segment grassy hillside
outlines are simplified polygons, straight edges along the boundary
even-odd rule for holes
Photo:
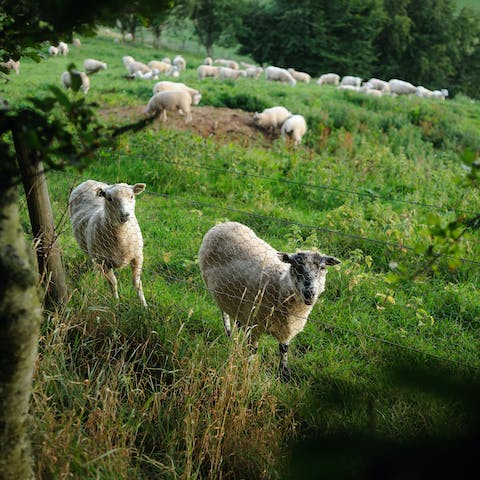
[[[193,121],[210,122],[208,127],[177,128],[178,122],[170,112],[166,126],[157,121],[142,132],[123,137],[118,147],[100,150],[95,162],[79,174],[73,170],[48,175],[55,216],[62,227],[61,238],[72,298],[64,312],[50,314],[44,323],[33,400],[33,439],[39,478],[250,478],[284,478],[288,469],[290,444],[313,434],[373,430],[378,438],[407,442],[418,435],[461,434],[471,422],[471,412],[454,390],[445,396],[426,391],[426,382],[413,388],[399,379],[395,367],[402,363],[442,373],[445,385],[449,378],[478,380],[480,313],[480,248],[477,231],[467,232],[455,250],[424,270],[422,253],[434,229],[438,231],[456,216],[473,216],[480,208],[479,192],[467,182],[463,161],[480,146],[480,106],[463,96],[441,103],[418,98],[371,98],[314,84],[292,87],[241,78],[237,83],[197,79],[196,68],[204,59],[186,54],[188,68],[180,80],[202,91],[201,106],[193,110]],[[326,287],[305,328],[292,342],[290,359],[294,380],[284,385],[276,378],[277,346],[273,338],[263,337],[257,357],[251,358],[242,331],[226,340],[219,311],[202,283],[196,256],[204,234],[217,222],[229,219],[246,223],[279,251],[315,248],[340,258],[343,264],[329,272]],[[106,284],[77,246],[65,215],[70,190],[87,177],[107,182],[145,182],[148,190],[137,199],[137,214],[145,241],[145,263],[142,277],[149,310],[142,309],[130,284],[130,272],[118,272],[121,302],[115,303]],[[44,93],[71,61],[79,65],[89,56],[108,62],[108,70],[92,77],[89,99],[98,103],[106,122],[122,123],[139,117],[150,96],[154,81],[126,80],[121,57],[128,54],[144,62],[177,53],[116,44],[109,38],[88,39],[67,58],[48,58],[43,63],[22,62],[22,73],[0,88],[8,101],[22,103],[28,95]],[[216,132],[215,120],[200,114],[202,105],[256,111],[279,103],[307,118],[309,130],[301,147],[291,150],[276,136],[266,138],[259,130],[240,137],[224,126]],[[418,275],[391,283],[391,268],[395,263]]]
[[[460,8],[465,7],[469,7],[477,11],[479,11],[480,9],[480,3],[477,1],[479,0],[457,0],[457,2]]]

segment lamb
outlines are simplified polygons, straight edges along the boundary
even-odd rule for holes
[[[160,81],[155,84],[153,88],[153,95],[162,91],[184,91],[188,92],[191,96],[193,105],[198,105],[201,99],[201,94],[199,91],[187,86],[184,83],[167,81]]]
[[[163,122],[166,122],[167,118],[166,111],[177,111],[181,114],[186,114],[185,123],[187,124],[191,123],[192,119],[191,111],[192,99],[190,93],[186,91],[175,90],[173,91],[162,91],[152,96],[147,105],[145,113],[150,114],[159,112],[161,114]]]
[[[144,191],[146,186],[143,182],[128,186],[125,182],[111,185],[93,180],[87,180],[79,185],[72,191],[69,201],[69,210],[74,236],[81,249],[86,253],[101,270],[111,286],[114,297],[119,298],[116,276],[113,269],[119,269],[131,264],[133,283],[142,306],[147,307],[140,277],[143,264],[143,240],[140,228],[135,213],[135,196]]]
[[[300,144],[303,137],[307,129],[307,125],[305,119],[302,115],[292,115],[285,120],[281,127],[281,133],[282,139],[286,140],[287,135],[288,136],[293,139],[293,145],[296,146]]]
[[[392,79],[388,82],[390,86],[390,93],[397,95],[411,95],[416,94],[418,88],[408,82],[402,80],[396,79]]]
[[[255,124],[256,125],[265,129],[273,130],[278,127],[281,126],[288,117],[292,116],[292,113],[282,106],[274,106],[276,107],[267,108],[262,113],[255,112],[253,119]]]
[[[57,47],[50,45],[48,49],[48,52],[50,56],[57,56],[59,52]]]
[[[19,74],[20,70],[20,60],[14,61],[14,60],[10,58],[7,62],[1,62],[0,65],[10,73],[11,70],[14,70],[17,75]]]
[[[107,64],[103,62],[93,59],[89,58],[84,61],[84,69],[86,74],[89,75],[93,75],[93,74],[98,72],[101,70],[106,70],[107,68]]]
[[[64,42],[60,41],[58,45],[58,54],[65,56],[69,53],[69,49],[68,45]]]
[[[323,74],[319,77],[317,81],[317,85],[323,85],[328,84],[339,85],[340,80],[340,76],[334,73],[326,73],[328,74]]]
[[[292,76],[296,81],[307,83],[310,83],[311,79],[311,77],[308,73],[304,72],[298,71],[292,68],[288,68],[287,70]]]
[[[343,86],[349,86],[360,87],[363,80],[359,77],[353,76],[348,76],[348,75],[341,78],[340,85]]]
[[[211,77],[218,78],[219,72],[219,68],[221,67],[205,65],[200,65],[197,70],[198,76],[200,80],[202,80],[207,77]]]
[[[61,76],[61,82],[65,89],[70,89],[72,85],[72,79],[70,75],[79,76],[81,81],[81,85],[80,89],[86,94],[88,93],[90,86],[90,80],[86,73],[75,70],[70,71],[64,71]]]
[[[291,86],[296,86],[296,81],[290,73],[285,69],[278,67],[270,66],[265,69],[265,76],[267,81],[277,81],[287,83]]]
[[[246,78],[247,74],[245,70],[234,69],[227,67],[220,67],[218,73],[219,78],[222,80],[237,80],[237,79],[242,76]]]
[[[254,351],[256,351],[260,334],[267,333],[275,337],[279,343],[280,363],[279,368],[281,378],[287,380],[289,376],[287,357],[288,349],[291,340],[304,329],[308,317],[320,294],[324,291],[327,271],[326,267],[341,263],[337,258],[312,251],[302,251],[292,254],[279,252],[260,238],[247,226],[236,222],[226,222],[211,228],[204,237],[199,252],[199,262],[202,276],[205,283],[221,310],[226,333],[229,337],[231,333],[230,316],[241,326],[251,327],[250,341]]]
[[[186,62],[182,55],[176,55],[173,61],[173,65],[177,67],[179,71],[187,70],[186,69]]]

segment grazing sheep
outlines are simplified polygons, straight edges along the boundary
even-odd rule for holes
[[[380,97],[387,93],[381,90],[379,90],[372,88],[367,85],[364,84],[358,91],[365,93],[367,95],[376,97]]]
[[[134,78],[145,79],[158,79],[158,73],[159,73],[157,69],[153,69],[147,72],[143,72],[139,70],[135,71],[134,76]]]
[[[416,94],[418,88],[408,82],[402,80],[396,79],[391,79],[389,82],[391,94],[398,95],[411,95]]]
[[[74,38],[72,43],[76,48],[80,48],[81,46],[81,40],[78,38]]]
[[[56,47],[52,45],[48,47],[48,52],[50,56],[57,56],[59,52],[57,47]]]
[[[201,65],[197,68],[198,78],[202,80],[207,77],[211,77],[218,78],[219,74],[219,68],[221,68],[217,66]]]
[[[218,77],[222,80],[236,80],[240,77],[246,77],[247,75],[245,70],[234,69],[227,67],[220,67],[218,73]]]
[[[135,76],[136,72],[140,72],[143,74],[142,75],[151,71],[151,69],[145,64],[141,62],[135,61],[128,63],[127,67],[126,67],[128,71],[130,76],[133,77]]]
[[[65,56],[69,53],[69,49],[68,45],[64,42],[60,41],[58,47],[58,54],[61,55]]]
[[[72,85],[72,79],[70,75],[79,76],[81,81],[81,85],[80,89],[86,94],[88,93],[90,86],[90,80],[86,73],[75,70],[72,70],[71,73],[68,71],[64,71],[61,76],[61,82],[65,89],[70,89]]]
[[[216,63],[217,63],[225,67],[233,69],[239,69],[239,65],[236,61],[230,60],[221,59],[217,59],[213,62]]]
[[[165,57],[161,59],[161,61],[167,63],[171,65],[172,63],[171,59],[169,57]]]
[[[261,74],[263,73],[263,68],[261,67],[253,66],[249,66],[245,68],[246,76],[250,78],[257,79],[258,79]]]
[[[93,59],[89,58],[84,61],[84,69],[86,74],[89,75],[93,75],[93,74],[98,72],[101,70],[106,70],[107,68],[107,64],[103,62]]]
[[[340,85],[336,88],[339,90],[353,91],[358,92],[362,91],[362,87],[358,86],[350,85],[346,84],[348,85]]]
[[[191,109],[192,101],[192,97],[188,91],[174,90],[172,91],[162,91],[152,96],[147,105],[145,113],[150,114],[159,112],[163,121],[166,122],[167,118],[166,111],[177,111],[181,114],[186,114],[185,123],[188,124],[192,121]]]
[[[10,59],[6,62],[1,62],[0,65],[9,71],[8,72],[8,73],[12,70],[14,70],[17,75],[19,74],[20,70],[20,60],[15,61],[12,59]]]
[[[310,83],[311,79],[311,77],[308,73],[304,72],[298,71],[292,68],[288,68],[287,70],[292,76],[296,81],[307,83]]]
[[[386,81],[375,78],[370,78],[367,83],[369,88],[380,91],[384,93],[390,93],[390,84]]]
[[[359,77],[351,76],[343,76],[340,82],[341,87],[342,86],[349,86],[360,87],[363,80]]]
[[[280,363],[280,374],[283,379],[288,379],[289,375],[287,356],[289,343],[305,326],[308,316],[319,296],[325,289],[327,266],[339,264],[339,259],[312,251],[302,251],[290,254],[279,252],[257,236],[249,227],[237,222],[227,222],[215,226],[206,233],[199,251],[199,260],[202,277],[208,289],[221,309],[226,333],[231,334],[230,316],[241,326],[251,326],[250,341],[255,351],[257,347],[260,334],[267,333],[272,335],[279,341]]]
[[[293,139],[294,146],[299,145],[307,129],[307,125],[305,119],[302,115],[292,115],[286,119],[283,123],[281,127],[281,133],[282,139],[286,140],[287,136]]]
[[[203,64],[205,65],[209,65],[209,66],[213,65],[213,61],[211,57],[210,58],[209,56],[205,58]]]
[[[340,76],[334,73],[326,73],[328,74],[323,74],[319,77],[317,81],[317,85],[322,85],[329,84],[336,85],[338,86],[340,82]]]
[[[262,113],[255,112],[253,118],[255,125],[256,125],[265,129],[273,131],[275,128],[279,127],[283,124],[286,119],[292,115],[292,113],[282,106],[274,106],[276,107],[266,108]]]
[[[201,99],[201,94],[199,91],[187,86],[184,83],[167,81],[160,81],[155,84],[153,88],[153,95],[162,91],[184,91],[188,92],[191,96],[193,105],[198,105]]]
[[[134,57],[130,56],[123,56],[122,59],[122,61],[125,67],[128,69],[128,67],[130,64],[135,62],[135,61]]]
[[[148,67],[151,69],[157,69],[159,73],[164,74],[168,74],[172,69],[173,68],[171,64],[161,61],[157,61],[153,60],[148,63]]]
[[[186,60],[180,55],[176,55],[173,61],[173,65],[177,67],[179,71],[187,70],[186,69]]]
[[[277,81],[287,83],[291,86],[296,86],[296,81],[290,73],[285,69],[274,66],[270,66],[265,69],[265,76],[267,81]]]
[[[440,90],[436,90],[432,91],[431,98],[439,99],[444,100],[449,96],[449,93],[447,89],[442,89]]]
[[[143,264],[143,240],[140,228],[135,213],[135,196],[144,191],[145,183],[139,183],[132,185],[121,183],[110,185],[92,180],[87,180],[75,188],[70,195],[69,206],[69,212],[75,238],[80,247],[99,267],[111,286],[115,299],[119,298],[116,278],[113,269],[122,268],[130,264],[132,271],[133,283],[142,306],[147,307],[140,277]]]

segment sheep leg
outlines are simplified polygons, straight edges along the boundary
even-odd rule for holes
[[[191,112],[187,112],[186,118],[185,121],[186,124],[190,124],[192,120],[192,117]]]
[[[165,123],[167,120],[167,112],[165,107],[162,111],[161,116],[162,121]]]
[[[147,307],[148,306],[146,302],[143,290],[141,278],[142,263],[135,260],[131,261],[132,275],[132,279],[135,290],[136,289],[138,297],[143,307]]]
[[[279,343],[279,348],[280,360],[279,369],[280,379],[287,382],[290,380],[291,376],[290,370],[288,366],[288,350],[289,346],[288,343]]]
[[[109,267],[104,264],[101,267],[103,273],[110,285],[114,296],[117,300],[119,299],[118,288],[118,284],[113,268]]]
[[[230,318],[228,314],[222,311],[222,314],[224,326],[225,331],[227,336],[230,337],[231,335],[231,325]]]

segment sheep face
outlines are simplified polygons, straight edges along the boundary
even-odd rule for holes
[[[297,294],[306,305],[313,305],[324,290],[327,271],[326,267],[342,263],[334,257],[321,254],[317,252],[307,251],[304,251],[291,254],[280,252],[278,254],[280,260],[291,265],[289,272],[291,282]]]
[[[144,183],[138,183],[132,186],[125,184],[118,184],[110,186],[106,188],[97,188],[97,196],[105,198],[105,208],[108,219],[115,220],[118,224],[123,224],[129,221],[129,219],[135,216],[135,195],[137,195],[144,191],[146,186]]]

